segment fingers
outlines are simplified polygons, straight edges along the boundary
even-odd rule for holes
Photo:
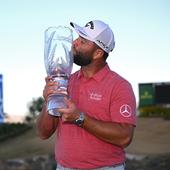
[[[54,81],[54,77],[50,76],[46,76],[48,77],[45,77],[45,80],[46,84],[53,85],[55,84],[58,85],[58,82],[56,81]]]
[[[74,122],[74,120],[76,120],[79,116],[80,111],[79,110],[71,99],[68,99],[67,97],[63,98],[65,99],[65,103],[67,104],[67,108],[58,109],[58,112],[60,112],[62,116],[60,117],[62,117],[62,121],[67,122]]]
[[[57,85],[57,82],[53,81],[52,77],[51,76],[47,76],[45,79],[46,84],[45,84],[43,92],[43,96],[46,101],[47,101],[48,96],[52,94],[53,94],[54,91]]]
[[[63,122],[68,122],[73,123],[78,117],[79,119],[79,113],[77,112],[73,113],[75,112],[70,112],[70,111],[65,109],[64,111],[64,109],[59,111],[61,111],[60,114],[61,112],[61,117]]]
[[[67,96],[66,98],[65,96],[64,101],[68,107],[70,106],[71,102],[71,101]]]
[[[50,81],[50,76],[46,76],[48,77],[45,77],[45,82],[48,83],[46,82]]]
[[[55,93],[55,90],[48,88],[44,88],[43,92],[43,96],[47,102],[48,95],[49,96]]]
[[[45,78],[46,84],[43,91],[43,96],[46,101],[47,101],[48,97],[51,95],[56,95],[54,94],[61,95],[66,95],[67,97],[68,92],[67,94],[67,89],[63,88],[60,88],[60,86],[59,82],[55,81],[54,80],[52,77],[53,76],[48,76]]]

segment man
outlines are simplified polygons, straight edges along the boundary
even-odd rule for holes
[[[74,63],[82,67],[81,69],[75,73],[71,75],[68,89],[69,99],[65,99],[68,108],[58,110],[62,116],[57,118],[49,115],[46,111],[46,102],[45,102],[41,113],[37,121],[37,125],[39,136],[43,139],[47,139],[56,131],[56,137],[55,156],[57,163],[57,169],[93,169],[124,170],[125,155],[124,148],[129,145],[132,139],[134,128],[136,124],[136,106],[134,94],[131,86],[129,82],[116,73],[110,70],[106,60],[109,54],[115,46],[114,35],[109,26],[103,22],[98,20],[94,20],[81,27],[74,23],[71,23],[71,25],[79,35],[77,39],[73,41],[72,49],[74,58]],[[57,83],[50,81],[52,77],[47,77],[43,94],[46,101],[49,95],[56,93],[55,87]]]

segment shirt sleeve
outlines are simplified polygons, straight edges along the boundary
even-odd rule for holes
[[[130,83],[126,81],[123,81],[118,85],[113,88],[111,98],[110,108],[111,118],[113,122],[124,123],[132,124],[132,125],[136,126],[136,101],[134,93],[132,87]]]

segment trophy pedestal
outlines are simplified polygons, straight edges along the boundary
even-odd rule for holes
[[[57,110],[60,108],[65,108],[67,107],[64,101],[64,98],[67,96],[61,95],[51,95],[50,97],[49,95],[47,106],[48,115],[49,114],[53,116],[61,116],[59,112]]]

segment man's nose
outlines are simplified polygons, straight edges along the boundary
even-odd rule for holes
[[[80,43],[79,38],[75,39],[73,42],[73,46],[75,47],[79,46]]]

